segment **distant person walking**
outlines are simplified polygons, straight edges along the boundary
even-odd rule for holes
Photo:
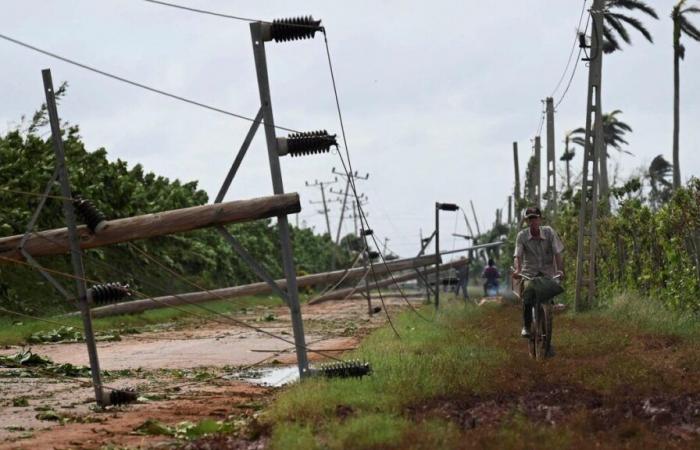
[[[489,289],[495,289],[497,295],[498,294],[499,288],[499,278],[501,278],[501,275],[496,267],[493,259],[489,259],[487,267],[485,267],[482,273],[481,277],[486,280],[483,286],[484,290],[484,296],[489,296]]]
[[[461,288],[463,291],[463,296],[465,300],[469,298],[468,293],[469,264],[468,261],[466,264],[462,265],[457,268],[457,278],[458,282],[454,293],[458,296]],[[466,257],[461,257],[460,260],[466,260]]]

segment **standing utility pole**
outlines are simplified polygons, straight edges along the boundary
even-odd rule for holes
[[[541,140],[540,136],[536,136],[534,140],[534,151],[535,163],[533,173],[534,179],[533,200],[535,205],[540,206],[541,202]]]
[[[512,213],[512,205],[513,207],[512,200],[512,196],[509,196],[508,199],[508,225],[511,225],[512,223],[513,216]]]
[[[518,146],[517,142],[513,142],[513,153],[515,176],[514,197],[516,215],[515,213],[517,222],[519,223],[521,219],[520,202],[520,195],[521,191],[520,180],[519,168],[518,153]]]
[[[594,0],[593,6],[590,12],[592,19],[592,24],[587,102],[583,168],[577,244],[576,281],[575,298],[575,310],[580,311],[585,307],[591,305],[595,297],[595,278],[597,238],[598,192],[598,166],[599,156],[603,150],[603,132],[601,98],[602,68],[603,49],[602,49],[604,25],[603,20],[605,0]]]
[[[322,212],[324,213],[327,227],[327,232],[330,240],[332,239],[331,228],[330,226],[329,215],[328,216],[329,210],[327,204],[325,192],[325,187],[336,182],[337,182],[337,176],[334,181],[319,182],[318,180],[315,180],[313,184],[312,184],[307,181],[304,183],[308,187],[319,187],[321,192],[321,196],[322,198],[321,202],[316,202],[310,201],[311,204],[322,204],[323,208]]]
[[[552,97],[548,97],[546,101],[547,142],[547,200],[546,209],[550,215],[556,215],[557,211],[556,174],[556,162],[555,141],[554,118],[554,106]]]

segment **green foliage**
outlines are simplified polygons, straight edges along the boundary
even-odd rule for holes
[[[668,202],[656,210],[634,198],[622,200],[617,211],[600,217],[598,225],[598,239],[596,279],[599,299],[611,299],[616,293],[628,291],[640,293],[659,302],[672,310],[700,313],[700,299],[697,295],[700,289],[700,180],[694,178],[687,187],[676,190]],[[574,202],[564,204],[555,225],[564,241],[567,252],[567,270],[570,275],[575,273],[575,250],[577,245],[578,209]],[[572,277],[572,282],[567,283],[569,292],[573,292],[574,284]]]
[[[85,149],[77,125],[65,129],[63,139],[72,190],[91,200],[110,219],[126,217],[206,204],[208,200],[207,194],[197,188],[196,181],[186,183],[145,172],[139,163],[131,167],[123,160],[109,161],[104,147],[91,152]],[[50,138],[45,139],[36,134],[45,123],[45,112],[39,110],[26,132],[13,130],[0,138],[0,237],[24,233],[28,222],[39,201],[39,196],[19,193],[42,193],[54,171],[54,155]],[[159,237],[134,244],[175,271],[185,274],[188,281],[207,288],[245,284],[259,280],[238,257],[220,235],[213,230],[205,229],[184,234]],[[108,247],[86,251],[84,261],[87,278],[102,281],[120,281],[128,283],[136,290],[151,295],[159,295],[196,290],[192,285],[173,277],[142,255],[130,244],[119,244]],[[56,291],[34,271],[26,267],[4,264],[0,268],[0,304],[12,310],[42,315],[70,310],[75,306],[65,301],[56,302]],[[277,230],[270,219],[228,226],[250,253],[276,277],[283,276]],[[311,230],[293,229],[292,234],[295,257],[300,272],[307,273],[330,270],[333,253],[337,253],[337,266],[341,267],[351,260],[350,253],[335,246],[328,237],[315,236]],[[60,199],[52,198],[46,202],[36,226],[38,230],[64,227],[62,205]],[[72,273],[68,255],[42,258],[40,262],[47,268]],[[74,280],[59,279],[69,291],[74,290]],[[59,193],[55,185],[52,194]]]

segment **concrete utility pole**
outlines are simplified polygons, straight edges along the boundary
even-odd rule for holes
[[[387,250],[387,246],[388,242],[390,239],[387,237],[385,237],[383,245],[382,255],[386,255]]]
[[[338,181],[337,177],[332,181],[320,182],[316,179],[313,184],[306,181],[305,184],[308,187],[318,187],[320,188],[322,200],[319,202],[310,201],[311,204],[322,204],[323,208],[322,212],[324,213],[327,227],[327,232],[330,239],[332,239],[331,229],[330,225],[329,214],[328,216],[329,210],[327,204],[325,192],[325,187],[332,184],[336,183]]]
[[[556,215],[557,211],[556,174],[556,162],[555,141],[554,118],[554,106],[552,97],[548,97],[546,101],[547,144],[547,200],[546,209],[550,215]]]
[[[536,136],[534,140],[534,147],[535,165],[533,173],[534,179],[534,202],[537,206],[541,206],[541,140],[540,136]]]
[[[344,192],[334,192],[331,188],[331,192],[335,194],[342,194],[343,196],[342,204],[339,222],[335,242],[337,246],[340,240],[343,221],[346,208],[350,185],[351,177],[353,182],[360,180],[366,180],[370,177],[368,173],[364,176],[359,176],[357,171],[349,176],[343,172],[337,172],[334,166],[332,169],[332,173],[338,176],[345,177],[346,179],[346,184]]]
[[[513,208],[512,199],[513,201],[512,196],[509,196],[508,199],[508,223],[509,225],[512,224],[513,215],[512,214],[512,206]]]
[[[575,297],[575,310],[579,311],[592,304],[596,294],[595,279],[596,254],[597,242],[598,172],[600,154],[604,151],[603,144],[603,131],[601,97],[603,51],[602,47],[604,26],[603,22],[605,4],[605,0],[594,0],[590,13],[592,17],[592,25],[589,65],[589,74],[586,117],[586,127],[584,147],[584,156],[582,176],[582,185],[577,242],[576,282]]]
[[[515,212],[516,220],[519,222],[521,219],[520,203],[521,195],[520,174],[519,169],[518,150],[518,146],[517,142],[513,142],[513,153],[515,176],[514,196],[515,208]]]

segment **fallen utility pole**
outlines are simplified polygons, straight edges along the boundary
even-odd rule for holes
[[[229,299],[244,296],[263,294],[272,292],[272,288],[268,282],[259,282],[252,284],[202,291],[130,301],[95,308],[91,310],[92,316],[97,318],[123,314],[139,313],[148,310],[173,306],[201,303],[224,298]],[[316,285],[329,284],[337,281],[344,277],[345,281],[361,279],[367,270],[362,267],[308,275],[297,278],[297,286],[302,287]],[[428,255],[419,257],[392,261],[384,265],[376,265],[375,274],[383,274],[390,270],[395,271],[405,270],[428,265],[435,263],[435,255]],[[274,281],[281,289],[286,289],[286,279],[279,279]]]
[[[408,273],[391,277],[387,279],[379,280],[370,285],[370,289],[377,289],[391,285],[395,283],[412,280],[419,277],[435,273],[441,270],[450,269],[469,264],[469,260],[463,259],[440,265],[439,270],[438,267],[431,268],[419,273],[413,270]],[[342,300],[358,291],[358,287],[353,287],[332,291],[309,302],[309,304],[317,304],[331,300]],[[436,280],[436,290],[439,290],[439,280]]]
[[[97,234],[92,234],[86,226],[77,227],[78,238],[81,249],[101,247],[108,245],[221,225],[245,222],[295,213],[301,210],[298,193],[289,193],[246,200],[199,206],[107,221],[105,227]],[[66,254],[70,251],[68,228],[62,228],[34,233],[23,243],[23,250],[34,257],[51,255]],[[20,251],[20,244],[24,236],[17,235],[0,239],[0,257],[18,260],[24,259]]]

